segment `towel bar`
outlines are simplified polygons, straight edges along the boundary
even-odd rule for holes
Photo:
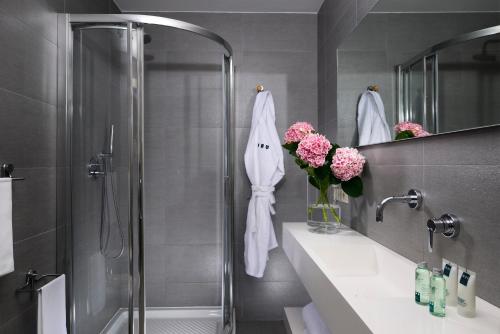
[[[24,180],[26,179],[23,177],[14,177],[13,178],[12,173],[14,170],[14,165],[12,164],[3,163],[0,168],[0,178],[9,178],[13,181],[17,181]]]
[[[16,294],[21,293],[32,293],[32,294],[40,290],[40,288],[36,289],[35,288],[35,284],[42,279],[46,278],[47,277],[57,277],[61,275],[59,274],[46,274],[42,275],[37,272],[36,270],[30,269],[29,269],[27,273],[25,275],[25,284],[21,287],[16,289]]]

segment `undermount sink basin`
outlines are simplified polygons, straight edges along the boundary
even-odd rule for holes
[[[283,229],[283,248],[319,311],[332,333],[339,334],[350,334],[375,333],[388,334],[405,332],[405,334],[416,333],[463,333],[500,334],[500,309],[477,297],[477,317],[470,319],[458,316],[455,308],[448,306],[446,318],[438,318],[429,314],[427,307],[418,305],[414,301],[414,272],[416,264],[370,239],[350,229],[346,229],[334,235],[323,235],[310,233],[305,223],[285,223]]]

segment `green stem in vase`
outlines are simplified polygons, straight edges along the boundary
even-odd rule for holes
[[[325,207],[326,206],[328,207],[332,215],[339,224],[340,222],[340,217],[336,214],[335,210],[330,204],[328,197],[328,186],[325,190],[324,188],[319,189],[320,193],[318,199],[317,204],[323,204],[322,207],[323,218],[325,222],[328,222],[328,216],[327,211]]]

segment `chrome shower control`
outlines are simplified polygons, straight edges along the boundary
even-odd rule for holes
[[[434,244],[434,234],[437,233],[443,234],[442,235],[447,238],[453,238],[457,237],[460,231],[460,221],[455,215],[451,214],[445,214],[438,218],[432,218],[427,221],[428,239],[428,249],[430,253],[432,253]]]
[[[105,174],[103,162],[102,164],[99,159],[98,159],[94,157],[93,158],[92,157],[87,165],[88,176],[95,177],[106,175]]]

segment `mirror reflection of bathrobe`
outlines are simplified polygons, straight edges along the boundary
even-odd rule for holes
[[[248,177],[252,185],[252,196],[249,203],[245,236],[245,265],[247,274],[259,278],[263,276],[268,258],[268,251],[278,246],[272,222],[271,214],[275,214],[273,206],[275,202],[274,194],[274,187],[284,176],[283,152],[275,124],[275,112],[273,98],[269,90],[257,94],[253,111],[252,124],[248,142],[244,157],[245,165]]]
[[[391,132],[386,120],[384,106],[380,95],[374,91],[368,90],[362,94],[358,104],[358,113],[357,118],[359,138],[358,145],[366,145],[387,142],[391,141]]]

